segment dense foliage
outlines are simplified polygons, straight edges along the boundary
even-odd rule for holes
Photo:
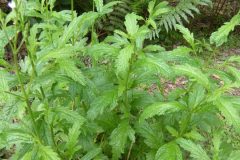
[[[100,39],[98,34],[99,24],[105,21],[106,16],[112,14],[116,5],[123,4],[119,1],[110,1],[104,4],[102,0],[93,0],[94,10],[79,15],[73,10],[54,11],[55,0],[15,0],[16,7],[12,6],[12,11],[7,14],[0,12],[1,29],[0,35],[0,152],[10,152],[11,159],[34,160],[58,160],[62,159],[101,160],[109,159],[144,160],[180,160],[184,159],[209,160],[238,160],[240,156],[240,98],[231,94],[231,90],[240,87],[240,75],[239,70],[240,56],[232,56],[221,62],[208,65],[200,56],[205,50],[211,51],[211,44],[204,45],[180,22],[194,11],[198,12],[197,5],[211,3],[207,0],[182,0],[176,8],[171,8],[166,1],[148,1],[146,8],[148,15],[144,18],[135,5],[136,12],[127,13],[124,19],[123,27],[114,30],[113,34]],[[161,28],[162,24],[166,30],[174,28],[179,31],[186,42],[186,46],[179,46],[172,50],[168,50],[157,44],[151,43],[152,33]],[[240,12],[212,34],[209,41],[213,45],[219,46],[226,42],[229,34],[240,22]],[[166,94],[164,87],[164,81],[174,81],[180,77],[187,82],[181,87],[173,89]],[[6,53],[9,49],[12,56],[11,60],[6,60]],[[189,3],[187,9],[176,9],[185,3]]]

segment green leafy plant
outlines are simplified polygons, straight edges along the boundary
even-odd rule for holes
[[[236,26],[240,24],[240,12],[239,12],[228,22],[227,22],[222,26],[218,29],[219,30],[213,33],[212,34],[210,38],[211,43],[213,43],[217,45],[215,46],[219,46],[226,42],[228,37],[229,33],[234,30],[235,26]]]
[[[13,62],[7,61],[2,56],[0,62],[0,149],[6,151],[12,151],[11,159],[20,159],[27,160],[38,159],[42,160],[79,159],[87,160],[96,159],[124,159],[153,160],[210,159],[220,160],[226,159],[233,160],[239,157],[240,150],[238,144],[233,145],[234,137],[229,138],[229,132],[240,134],[239,98],[230,94],[232,89],[239,87],[240,83],[240,77],[237,67],[240,63],[239,56],[232,56],[222,63],[206,66],[203,60],[190,54],[194,50],[195,40],[192,34],[185,28],[177,26],[191,47],[179,46],[173,50],[167,51],[159,45],[144,43],[148,39],[152,28],[157,26],[156,19],[167,12],[165,1],[156,5],[154,1],[150,2],[148,7],[149,17],[145,18],[133,12],[126,15],[124,21],[124,31],[116,29],[113,35],[108,36],[102,41],[97,38],[95,23],[105,15],[111,12],[113,6],[120,2],[112,2],[105,4],[100,0],[93,1],[97,10],[84,13],[78,16],[74,11],[54,11],[54,1],[35,1],[15,0],[16,6],[8,15],[1,14],[1,28],[0,37],[7,37],[1,45],[2,54],[6,45],[10,45],[13,56]],[[178,77],[184,77],[186,83],[181,88],[177,88],[165,93],[161,79],[174,82]],[[18,59],[22,47],[26,53],[23,59]],[[231,129],[228,133],[226,127]],[[34,18],[36,22],[31,22]],[[151,88],[153,84],[155,88]]]
[[[208,53],[212,52],[214,54],[213,50],[209,42],[208,42],[204,39],[201,40],[195,39],[193,33],[191,33],[188,29],[183,26],[179,25],[176,25],[177,29],[182,33],[183,37],[189,45],[191,47],[188,49],[192,51],[191,52],[195,55],[203,55],[203,53]],[[209,56],[208,54],[207,56]]]

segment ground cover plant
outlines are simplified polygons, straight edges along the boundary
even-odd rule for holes
[[[168,23],[179,32],[186,43],[171,50],[167,50],[158,44],[154,43],[152,33],[161,28],[163,18],[175,12],[168,5],[166,1],[148,1],[146,8],[148,13],[146,17],[139,15],[135,12],[125,14],[123,29],[115,29],[113,33],[107,36],[99,38],[99,25],[105,17],[113,11],[114,6],[123,2],[119,1],[110,1],[104,4],[102,0],[95,0],[91,3],[95,6],[93,10],[79,15],[74,11],[73,0],[71,10],[54,11],[55,0],[15,0],[10,3],[12,10],[7,14],[1,11],[0,16],[1,25],[0,36],[0,146],[1,159],[42,160],[78,159],[87,160],[123,159],[128,160],[187,160],[191,159],[202,160],[238,160],[240,156],[240,97],[231,94],[233,90],[240,87],[240,75],[239,70],[240,56],[234,55],[218,63],[206,63],[201,54],[207,50],[210,55],[213,48],[220,46],[227,41],[229,33],[240,24],[240,12],[211,35],[206,45],[195,38],[193,33],[182,25],[174,20]],[[164,81],[175,82],[180,78],[184,80],[183,85],[166,92]],[[202,5],[210,1],[197,1]],[[165,29],[169,29],[170,25],[166,24]]]

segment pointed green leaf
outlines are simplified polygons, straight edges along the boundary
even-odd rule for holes
[[[102,12],[103,10],[103,0],[94,0],[94,2],[98,12]]]
[[[128,33],[128,34],[133,35],[136,33],[137,33],[138,29],[139,29],[138,20],[140,20],[143,18],[139,16],[134,13],[130,13],[132,14],[127,14],[125,18],[125,22],[124,23],[126,27],[126,29]]]
[[[184,27],[185,26],[180,25],[176,25],[177,29],[182,33],[184,38],[190,45],[194,44],[194,38],[193,33],[190,32],[189,29]]]
[[[203,102],[203,100],[205,96],[205,91],[204,87],[198,84],[195,84],[193,87],[193,88],[189,94],[188,103],[189,107],[194,108]]]
[[[93,157],[95,157],[99,154],[101,153],[101,149],[100,148],[96,148],[91,150],[87,153],[87,154],[82,157],[81,160],[91,160],[95,158]]]
[[[160,147],[157,152],[155,156],[155,160],[182,160],[182,154],[180,149],[176,143],[175,142],[171,142],[169,143],[168,143]]]
[[[72,60],[59,60],[58,62],[61,69],[63,69],[63,70],[67,76],[68,76],[74,80],[75,81],[83,85],[85,85],[86,81],[85,83],[85,79],[80,69],[77,68]]]
[[[78,145],[78,139],[80,134],[80,130],[81,124],[80,124],[77,122],[75,122],[72,127],[72,128],[69,129],[67,141],[65,147],[66,145],[67,154],[70,159],[74,154],[76,152],[81,149],[81,146]]]
[[[182,75],[186,75],[190,77],[197,79],[195,80],[197,81],[204,86],[204,87],[209,88],[209,82],[208,77],[204,74],[203,74],[201,70],[195,67],[191,66],[187,64],[183,65],[177,65],[174,67],[177,74]]]
[[[123,75],[127,73],[129,68],[130,62],[133,52],[133,47],[132,45],[128,45],[127,47],[121,50],[117,58],[116,63],[116,71],[117,75]]]
[[[93,120],[99,115],[103,114],[105,110],[106,110],[109,105],[111,109],[115,107],[117,104],[117,93],[115,91],[111,91],[109,92],[103,93],[102,95],[93,100],[93,101],[90,106],[90,108],[87,113],[89,118]]]
[[[135,132],[131,127],[128,122],[127,120],[123,120],[118,126],[117,128],[112,131],[110,138],[110,144],[112,147],[112,151],[113,155],[112,159],[115,160],[119,159],[120,158],[122,153],[124,153],[124,150],[126,146],[127,141],[128,137],[133,143],[135,140],[135,135],[134,137]]]
[[[61,47],[66,44],[69,39],[74,35],[78,35],[83,36],[87,33],[88,28],[91,27],[98,15],[94,12],[87,12],[89,13],[84,13],[80,16],[75,18],[69,25],[65,30],[62,37],[59,40],[59,47]]]
[[[140,121],[144,121],[142,120],[150,118],[156,115],[163,115],[179,111],[185,108],[178,102],[157,102],[159,103],[155,103],[147,107],[143,110],[143,112],[140,117]]]
[[[231,102],[226,99],[220,98],[217,101],[217,106],[218,108],[226,119],[229,124],[234,126],[233,127],[237,130],[236,131],[240,133],[240,116],[238,110],[237,110],[233,107]]]
[[[201,146],[194,143],[190,140],[186,140],[186,139],[181,138],[177,140],[177,143],[185,150],[191,153],[190,154],[190,155],[193,159],[198,160],[211,160],[207,154],[206,151],[205,152]]]
[[[56,152],[54,152],[50,146],[44,146],[40,144],[38,146],[39,152],[38,154],[45,160],[61,160]]]
[[[216,32],[212,33],[211,38],[210,36],[210,41],[212,44],[215,43],[217,47],[218,46],[219,46],[226,42],[228,37],[229,33],[234,30],[235,26],[239,25],[240,23],[240,11],[238,14],[233,17],[230,21],[226,23],[217,30]]]

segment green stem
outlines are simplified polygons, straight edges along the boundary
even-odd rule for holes
[[[134,41],[131,41],[131,42],[134,46],[134,50],[131,58],[129,64],[130,62],[129,67],[129,69],[126,76],[125,85],[124,99],[125,107],[125,113],[128,117],[130,114],[130,112],[131,108],[129,108],[129,104],[128,93],[128,87],[130,86],[128,86],[130,74],[131,74],[133,59],[133,57],[136,51],[136,48],[134,44],[135,44]]]
[[[28,49],[28,53],[30,61],[33,71],[35,77],[37,77],[37,73],[35,65],[33,59],[32,54]],[[42,96],[42,98],[45,99],[45,94],[43,89],[41,85],[40,87],[40,89]],[[28,42],[26,37],[25,42],[27,43]]]
[[[34,128],[34,129],[37,134],[37,130],[36,126],[37,126],[35,121],[33,113],[29,99],[29,98],[24,87],[20,74],[20,72],[18,66],[17,54],[16,49],[16,45],[15,43],[13,50],[12,49],[13,53],[14,63],[16,73],[18,80],[18,81],[20,85],[21,90],[24,96],[25,102],[27,106],[27,109],[30,115]]]
[[[132,141],[128,152],[127,159],[125,160],[129,160],[130,158],[131,153],[134,142],[135,141]]]
[[[30,118],[32,122],[34,131],[36,135],[38,135],[36,122],[34,118],[33,112],[31,106],[28,95],[27,94],[22,81],[20,73],[18,66],[18,62],[17,55],[18,51],[23,43],[20,44],[20,47],[17,47],[18,35],[18,20],[15,20],[16,31],[14,40],[13,44],[12,44],[10,39],[5,29],[5,24],[2,24],[4,28],[3,29],[5,34],[8,39],[12,51],[13,57],[14,62],[15,70],[17,77],[19,85],[20,85],[21,91],[23,93],[23,97],[25,101],[27,108],[26,106],[27,111],[30,115]],[[16,7],[16,17],[19,17],[18,11]]]
[[[72,21],[74,18],[74,2],[75,1],[71,0],[71,11]],[[73,33],[72,42],[74,46],[75,43],[75,37]]]

